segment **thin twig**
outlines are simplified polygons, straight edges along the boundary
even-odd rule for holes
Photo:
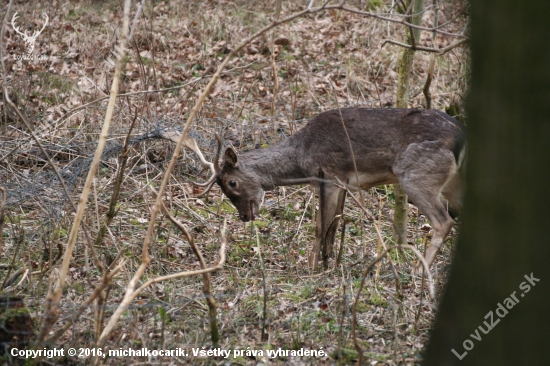
[[[274,83],[271,108],[271,114],[273,119],[276,104],[277,96],[279,89],[279,82],[277,72],[277,68],[275,58],[275,56],[274,31],[271,34],[271,65]],[[278,0],[276,4],[276,8],[274,16],[275,21],[279,19],[280,12],[281,10],[282,0]]]
[[[336,92],[333,84],[331,80],[325,77],[325,79],[331,87],[335,101],[339,114],[343,129],[346,135],[347,140],[354,168],[357,184],[360,182],[359,177],[357,165],[355,155],[349,134],[346,127],[338,101]],[[363,201],[362,191],[363,190],[359,189],[360,196]]]
[[[5,214],[6,194],[5,188],[1,187],[0,186],[0,191],[2,195],[2,198],[0,202],[0,258],[2,257],[3,247],[3,230]]]
[[[18,144],[14,148],[5,154],[4,156],[0,157],[0,162],[4,160],[8,157],[15,153],[18,149],[22,146],[23,142]]]
[[[26,269],[22,268],[20,268],[15,272],[6,280],[4,285],[3,286],[3,291],[10,291],[11,287],[10,287],[17,279],[23,272]],[[26,271],[28,272],[28,268]]]
[[[340,5],[334,5],[330,6],[327,6],[326,9],[339,9],[353,13],[374,18],[386,21],[403,25],[408,27],[425,31],[434,32],[445,35],[460,38],[468,38],[463,34],[458,34],[442,31],[436,28],[437,29],[416,25],[408,22],[403,19],[397,19],[391,18],[384,16],[375,13],[362,11]]]
[[[432,53],[430,57],[430,61],[427,75],[424,87],[423,88],[423,93],[425,97],[426,101],[426,109],[431,109],[432,103],[432,96],[430,90],[431,83],[433,78],[435,67],[435,53]],[[438,9],[436,6],[436,0],[433,0],[434,12],[434,19],[433,24],[434,28],[438,26]],[[432,47],[435,43],[436,33],[432,33]]]
[[[366,215],[370,221],[375,222],[374,216],[360,203],[364,201],[361,195],[361,202],[349,191],[349,188],[336,177],[338,184],[335,183],[335,185],[339,186],[347,191],[347,192],[353,199],[359,207]],[[402,288],[397,271],[393,262],[390,255],[388,253],[388,258],[392,272],[394,276],[395,280],[396,290],[399,295],[399,297],[403,298]],[[374,226],[377,233],[378,239],[383,248],[386,249],[386,245],[381,233],[379,225],[374,224]]]
[[[326,78],[327,82],[330,84],[338,111],[343,129],[346,135],[347,140],[354,168],[357,184],[359,185],[360,183],[357,165],[355,155],[349,134],[346,126],[343,117],[340,106],[338,102],[338,98],[333,84],[330,79]],[[362,191],[359,186],[358,192],[363,203],[363,195]],[[341,246],[344,242],[342,238]],[[349,178],[346,183],[348,185]],[[336,218],[332,219],[336,221]],[[345,200],[345,195],[344,199]],[[342,209],[343,211],[343,206]],[[325,242],[326,244],[326,239]]]
[[[196,83],[207,77],[210,70],[209,67],[202,76],[195,78],[188,82],[183,84],[171,87],[159,89],[151,90],[143,90],[132,92],[117,94],[116,98],[127,96],[133,96],[150,94],[157,93],[162,93],[175,90],[181,89],[188,86],[192,84],[196,85]],[[110,96],[106,96],[94,100],[88,103],[81,105],[70,110],[53,122],[50,126],[55,126],[66,119],[71,117],[77,112],[97,103],[107,100],[111,97]],[[232,72],[236,70],[249,67],[257,61],[251,63],[246,65],[233,68],[222,73],[225,74]],[[2,157],[1,161],[5,157]]]
[[[356,186],[341,182],[341,181],[337,182],[333,180],[316,177],[305,177],[307,178],[286,179],[279,182],[279,186],[294,185],[303,184],[324,183],[337,184],[337,183],[351,190],[359,190],[360,188]]]
[[[261,252],[261,248],[258,231],[257,227],[255,227],[256,239],[260,266],[262,278],[263,298],[262,314],[261,325],[261,336],[260,341],[262,342],[267,340],[266,333],[267,311],[267,290],[265,274],[265,266],[262,257]]]
[[[134,18],[130,32],[129,37],[130,41],[132,39],[136,28],[137,28],[137,22],[141,15],[142,9],[146,1],[147,0],[142,0],[140,4],[139,3],[138,8],[134,17]]]
[[[15,261],[21,247],[25,240],[25,232],[22,226],[19,226],[19,233],[16,240],[17,240],[15,250],[13,256],[11,260],[6,275],[5,273],[5,277],[0,286],[0,290],[4,288],[5,287],[10,275],[11,271],[11,270],[15,268]],[[13,223],[10,216],[7,217],[10,217],[10,221]]]
[[[404,48],[411,49],[417,51],[422,51],[436,53],[442,55],[459,46],[469,41],[468,39],[463,39],[456,42],[444,48],[439,49],[437,48],[427,47],[415,45],[414,46],[399,42],[392,40],[386,40],[382,43],[381,48],[387,43],[397,45]]]
[[[343,332],[344,328],[344,321],[346,317],[347,319],[349,306],[348,305],[348,296],[346,290],[347,287],[345,277],[344,270],[343,266],[340,266],[341,270],[342,280],[341,278],[342,292],[342,303],[341,316],[339,322],[338,341],[337,352],[341,355],[343,352],[344,336]]]

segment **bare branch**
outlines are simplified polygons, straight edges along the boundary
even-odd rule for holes
[[[326,9],[339,9],[353,13],[362,15],[386,21],[403,25],[408,27],[425,31],[434,32],[445,35],[453,37],[462,38],[468,38],[462,34],[458,34],[442,31],[436,28],[430,28],[412,24],[408,22],[403,19],[398,19],[392,18],[375,13],[363,11],[343,6],[344,5],[334,5],[332,6],[327,6]]]
[[[450,45],[444,48],[439,49],[437,48],[425,47],[416,45],[414,46],[392,40],[386,40],[382,43],[381,48],[387,43],[397,45],[404,48],[412,49],[416,51],[423,51],[428,52],[437,53],[441,55],[446,53],[451,50],[469,41],[465,38]]]
[[[125,96],[134,96],[146,94],[161,93],[181,89],[188,86],[192,84],[196,84],[208,76],[207,74],[210,68],[202,76],[195,78],[188,82],[183,84],[171,87],[161,89],[149,90],[143,90],[132,92],[117,94],[117,98]],[[95,104],[109,99],[111,96],[106,96],[94,100],[88,103],[79,106],[67,111],[64,115],[60,117],[47,127],[51,128],[54,127],[68,118],[72,117],[75,113],[85,109]],[[256,60],[246,65],[233,68],[223,72],[223,74],[227,74],[232,72],[236,70],[248,68],[256,62]],[[4,159],[11,154],[20,147],[17,147],[2,157],[0,161]],[[44,132],[48,130],[46,129],[41,131]]]

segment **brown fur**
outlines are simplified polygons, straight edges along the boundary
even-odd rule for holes
[[[432,243],[427,253],[427,261],[431,264],[440,246],[451,229],[453,222],[438,197],[442,193],[457,210],[460,206],[463,186],[459,169],[464,142],[464,126],[446,114],[437,110],[348,108],[341,110],[342,117],[337,109],[319,114],[294,135],[271,147],[246,152],[238,156],[232,148],[226,149],[223,163],[217,175],[216,182],[236,207],[243,222],[253,220],[259,209],[263,191],[273,190],[276,186],[294,184],[291,180],[315,177],[321,172],[326,179],[348,181],[350,185],[366,189],[383,184],[401,183],[409,198],[430,221],[434,230]],[[321,241],[326,238],[327,246],[331,252],[339,219],[334,217],[342,213],[345,197],[341,189],[331,184],[323,184],[324,198],[317,219],[316,239],[309,263],[314,267],[319,259]],[[348,140],[342,125],[343,119],[352,145],[359,175],[357,182]]]

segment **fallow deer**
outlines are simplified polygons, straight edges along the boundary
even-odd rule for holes
[[[384,184],[400,183],[411,201],[431,222],[433,229],[431,245],[427,251],[426,260],[429,265],[433,262],[438,251],[452,227],[453,221],[439,198],[441,193],[454,208],[459,210],[463,191],[460,168],[464,159],[465,137],[465,127],[459,122],[443,112],[437,110],[348,108],[322,112],[290,137],[271,147],[248,151],[238,155],[232,147],[226,148],[222,165],[218,165],[219,148],[214,164],[213,175],[203,186],[210,188],[215,182],[236,207],[242,221],[255,220],[264,191],[269,191],[278,186],[298,184],[310,178],[313,183],[321,173],[325,180],[347,182],[349,186],[365,189]],[[321,241],[325,240],[330,252],[336,234],[339,218],[343,211],[346,191],[333,184],[316,183],[319,190],[323,189],[316,221],[316,239],[309,260],[310,265],[315,267],[319,258]]]

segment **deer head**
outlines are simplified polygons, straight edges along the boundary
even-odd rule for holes
[[[218,150],[213,164],[214,168],[214,173],[206,183],[193,183],[198,186],[207,187],[200,196],[206,195],[215,183],[219,185],[222,191],[230,200],[237,209],[241,220],[245,222],[255,220],[255,216],[258,212],[263,193],[263,190],[258,177],[253,170],[247,170],[238,160],[237,153],[233,147],[229,147],[225,150],[223,163],[219,166],[218,161],[222,142],[217,134],[218,144]]]
[[[21,32],[17,26],[15,25],[15,21],[18,17],[18,11],[13,16],[11,22],[12,26],[16,33],[22,36],[27,50],[27,55],[31,55],[34,49],[36,40],[37,38],[45,28],[48,23],[49,18],[48,18],[47,14],[43,13],[42,15],[45,20],[43,27],[38,31],[34,31],[32,35],[27,34],[27,32]]]
[[[216,182],[220,187],[222,191],[230,200],[238,210],[240,219],[245,222],[255,220],[255,214],[259,213],[259,208],[263,194],[263,190],[260,183],[260,179],[253,170],[248,170],[238,162],[237,152],[232,147],[228,147],[225,151],[223,164],[217,177]]]

